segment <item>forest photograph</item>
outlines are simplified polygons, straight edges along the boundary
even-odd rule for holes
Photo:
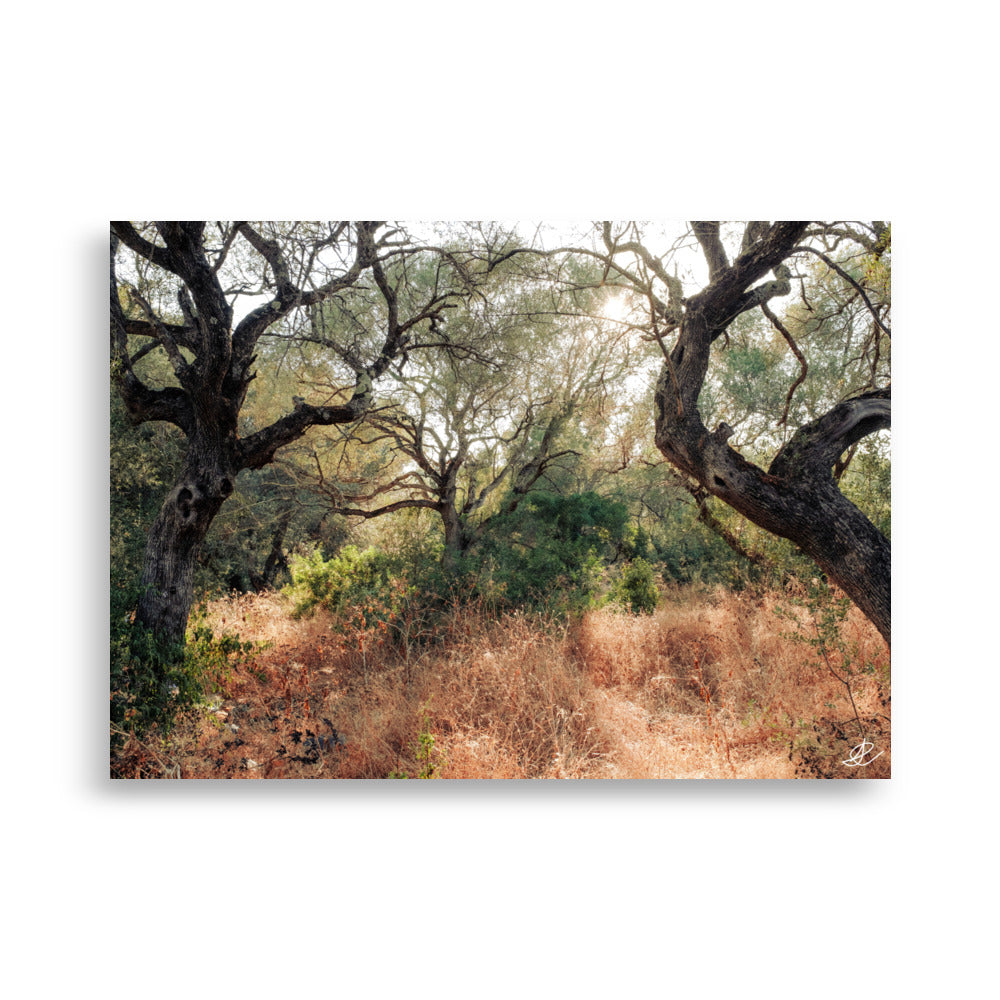
[[[891,777],[891,224],[886,221],[522,221],[126,221],[110,223],[110,778],[123,779],[882,779]]]

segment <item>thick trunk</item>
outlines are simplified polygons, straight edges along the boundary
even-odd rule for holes
[[[759,526],[796,544],[859,606],[889,644],[891,629],[891,544],[862,512],[841,493],[831,471],[835,458],[859,436],[887,422],[887,390],[849,401],[799,431],[792,443],[780,452],[766,473],[727,445],[727,428],[708,433],[696,411],[674,418],[668,394],[661,389],[658,399],[657,446],[668,459],[712,494]]]
[[[192,449],[184,470],[165,500],[148,536],[141,582],[143,590],[136,612],[136,622],[175,642],[183,641],[193,596],[193,572],[199,549],[215,516],[228,496],[233,492],[235,475],[226,469],[219,456],[206,454],[200,449]]]
[[[843,590],[876,627],[887,643],[891,645],[891,544],[856,506],[841,493],[830,472],[798,481],[778,490],[779,500],[767,493],[750,490],[743,496],[729,501],[734,508],[760,526],[793,542],[822,569],[829,579]]]
[[[811,494],[816,512],[805,531],[797,538],[790,536],[854,602],[876,627],[888,645],[891,645],[891,544],[852,503],[843,496],[832,479],[830,483],[812,484]]]
[[[274,587],[281,572],[288,573],[288,564],[283,547],[284,538],[291,520],[291,510],[282,514],[272,535],[271,548],[261,573],[256,572],[252,567],[249,574],[250,582],[253,589],[257,591],[263,591]]]
[[[467,540],[459,513],[452,505],[445,503],[440,509],[444,527],[445,539],[445,545],[442,560],[443,568],[450,573],[457,570],[466,547]]]
[[[757,222],[748,227],[741,256],[729,265],[716,222],[692,223],[709,265],[711,284],[700,293],[686,300],[677,342],[665,359],[655,393],[655,441],[665,458],[706,490],[761,527],[798,545],[865,612],[888,644],[891,636],[891,544],[838,489],[833,473],[843,455],[862,438],[890,426],[891,389],[876,389],[839,403],[823,416],[800,428],[774,458],[767,472],[743,458],[728,442],[734,431],[722,422],[711,432],[703,424],[698,404],[710,363],[711,345],[739,314],[790,292],[791,271],[783,264],[807,225],[800,222],[777,223],[763,228]],[[754,284],[773,268],[774,281]]]

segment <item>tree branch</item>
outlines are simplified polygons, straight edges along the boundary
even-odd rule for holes
[[[805,358],[792,336],[766,303],[762,301],[761,306],[762,311],[776,329],[780,332],[800,364],[801,368],[799,375],[788,391],[782,416],[778,422],[778,426],[786,424],[790,405],[795,391],[804,382],[808,370],[808,366]]]
[[[157,228],[167,247],[174,265],[172,269],[189,288],[197,308],[197,320],[205,345],[211,345],[212,353],[223,344],[227,346],[233,314],[217,275],[209,263],[203,241],[205,222],[157,222]]]
[[[287,264],[276,241],[266,239],[258,233],[247,222],[241,222],[236,227],[240,233],[267,262],[274,277],[278,300],[289,300],[297,298],[300,294],[299,290],[291,281]]]
[[[139,336],[151,338],[158,343],[159,339],[157,328],[161,326],[178,346],[186,348],[194,353],[198,348],[197,341],[192,338],[193,329],[189,326],[162,322],[157,318],[156,323],[132,318],[123,319],[127,336]],[[126,291],[132,298],[136,298],[135,292],[126,287]]]
[[[237,468],[260,468],[270,463],[278,449],[297,440],[312,426],[349,423],[359,419],[364,414],[364,408],[356,403],[357,393],[348,404],[336,406],[317,406],[299,403],[292,412],[259,431],[240,440],[237,445]]]
[[[228,255],[229,251],[242,223],[236,222],[229,226],[228,232],[225,234],[223,245],[218,253],[218,257],[214,265],[212,265],[212,272],[217,274]]]
[[[142,237],[128,221],[112,221],[110,225],[113,233],[128,247],[157,266],[177,275],[179,273],[168,249],[159,247]]]
[[[769,469],[769,475],[780,477],[800,477],[805,474],[831,469],[844,452],[867,435],[888,428],[891,423],[891,387],[885,387],[842,402],[816,420],[800,428],[791,439],[776,455]]]
[[[305,291],[295,286],[290,280],[287,267],[275,243],[267,241],[246,224],[241,227],[241,234],[264,256],[272,270],[278,287],[275,298],[246,315],[233,332],[234,358],[241,367],[245,368],[258,340],[265,330],[299,306],[309,306],[318,304],[342,289],[352,286],[370,264],[374,254],[374,244],[370,230],[363,228],[372,224],[359,223],[359,242],[354,261],[347,271],[315,289]],[[343,227],[338,227],[336,234],[340,233]]]
[[[175,375],[182,386],[189,389],[190,373],[190,366],[181,354],[177,344],[166,327],[154,313],[147,301],[136,291],[132,291],[132,296],[146,314],[154,335],[167,354]]]
[[[859,294],[878,325],[886,335],[891,337],[891,331],[882,321],[861,285],[855,279],[824,253],[811,247],[803,245],[794,247],[796,252],[803,251],[811,253],[819,257],[824,263],[855,288]]]
[[[720,225],[718,221],[691,222],[692,229],[704,253],[709,270],[710,281],[714,281],[716,277],[729,268],[729,263],[720,236]]]
[[[193,414],[188,396],[182,389],[171,387],[159,390],[150,389],[133,371],[133,359],[129,356],[127,340],[130,324],[125,318],[119,297],[115,266],[115,259],[118,247],[118,238],[113,234],[110,241],[110,339],[112,379],[125,405],[130,421],[135,424],[153,420],[163,420],[174,424],[188,434],[193,426]]]
[[[398,510],[420,508],[439,510],[441,506],[441,502],[437,500],[424,500],[413,498],[406,498],[372,510],[366,510],[358,508],[339,507],[335,506],[330,509],[330,513],[346,516],[356,516],[368,519],[375,518]]]

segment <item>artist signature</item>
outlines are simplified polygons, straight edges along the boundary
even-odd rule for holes
[[[861,767],[866,766],[883,754],[884,750],[873,756],[869,756],[876,747],[873,743],[863,738],[862,743],[857,744],[850,752],[848,759],[842,761],[843,764],[850,767]]]

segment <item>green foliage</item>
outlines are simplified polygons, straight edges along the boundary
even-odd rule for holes
[[[165,734],[169,732],[178,714],[196,705],[208,694],[217,692],[235,670],[248,665],[253,654],[261,647],[227,632],[217,637],[200,616],[194,616],[186,644],[170,643],[132,621],[139,592],[113,583],[111,597],[110,687],[110,717],[113,748],[121,745],[126,733],[144,734],[155,727]]]
[[[128,587],[136,585],[140,574],[147,533],[173,480],[179,471],[182,459],[182,442],[180,432],[166,424],[145,424],[138,428],[132,427],[124,407],[116,392],[112,391],[110,414],[110,541],[112,570],[120,584]]]
[[[648,559],[653,551],[651,537],[643,525],[630,522],[626,528],[622,551],[625,558],[629,560],[640,559]]]
[[[578,495],[559,496],[540,493],[530,495],[511,513],[496,519],[472,561],[481,594],[502,593],[505,603],[555,611],[571,611],[587,607],[592,603],[601,583],[602,571],[608,562],[621,552],[629,536],[629,515],[625,505],[590,492]],[[637,533],[633,530],[630,539],[634,548]]]
[[[667,508],[662,517],[651,526],[649,535],[652,551],[647,558],[658,565],[665,580],[679,584],[710,584],[721,583],[737,575],[742,561],[718,535],[697,519],[697,510],[692,503],[676,503]]]
[[[292,560],[293,584],[285,590],[294,600],[293,615],[299,617],[321,606],[336,614],[335,626],[342,650],[353,653],[367,683],[370,655],[373,649],[392,642],[399,651],[409,672],[412,654],[435,635],[443,613],[456,602],[474,596],[474,589],[464,576],[446,575],[440,564],[440,544],[423,536],[407,538],[390,553],[370,547],[362,552],[354,546],[346,546],[334,557],[324,561],[319,551]]]
[[[112,730],[112,747],[120,745],[126,732],[143,733],[154,725],[168,730],[176,714],[183,706],[192,704],[199,692],[194,688],[184,670],[184,654],[181,646],[164,642],[151,632],[133,624],[131,620],[138,595],[121,584],[116,587],[113,581],[111,595],[110,671],[110,718]]]
[[[316,550],[310,555],[293,557],[291,564],[292,584],[286,590],[294,600],[293,617],[301,617],[320,605],[336,613],[346,606],[378,593],[387,586],[391,575],[388,559],[372,547],[361,552],[356,546],[347,545],[334,557],[324,560],[320,551]]]
[[[765,411],[771,414],[780,414],[786,389],[781,380],[782,372],[774,347],[751,341],[749,336],[741,344],[738,331],[733,333],[733,342],[727,350],[716,349],[721,361],[718,377],[726,400],[726,411],[731,418],[757,411]]]
[[[350,544],[328,560],[318,551],[292,559],[293,584],[285,590],[293,599],[293,615],[300,617],[321,606],[334,613],[345,647],[357,652],[365,669],[370,648],[391,638],[408,658],[412,646],[433,636],[443,613],[456,604],[474,600],[493,609],[520,607],[563,614],[591,606],[602,589],[609,565],[618,558],[636,556],[619,584],[621,601],[637,610],[652,611],[657,601],[653,567],[637,554],[651,551],[648,535],[631,521],[624,504],[589,493],[565,497],[538,493],[528,496],[513,513],[497,518],[479,545],[448,572],[440,566],[440,539],[413,535],[389,552],[371,546],[363,551]]]
[[[856,643],[846,641],[842,635],[851,605],[850,599],[842,594],[836,595],[825,579],[816,577],[811,580],[804,598],[793,598],[789,603],[794,607],[805,608],[810,625],[805,626],[798,615],[788,607],[776,606],[775,613],[791,623],[791,629],[782,635],[808,647],[815,653],[815,663],[823,666],[842,684],[851,703],[860,736],[864,739],[864,725],[858,715],[851,688],[852,681],[861,673],[873,675],[877,669],[873,663],[857,664],[858,648]],[[887,685],[889,677],[879,678]]]
[[[431,726],[429,716],[425,713],[421,730],[412,748],[413,753],[418,763],[419,771],[414,777],[421,779],[431,779],[436,778],[444,763],[440,760],[440,751],[436,750],[434,737],[430,730]],[[387,775],[391,779],[408,779],[412,776],[404,771],[396,770]]]
[[[891,463],[889,457],[881,453],[879,435],[865,441],[861,445],[840,482],[840,487],[845,496],[858,506],[872,522],[887,538],[891,537]]]
[[[644,559],[636,558],[625,566],[623,573],[611,592],[610,599],[634,613],[652,614],[659,602],[659,593],[656,586],[653,567]]]
[[[203,610],[199,610],[189,626],[184,653],[186,671],[203,694],[218,693],[231,678],[234,670],[251,667],[253,655],[265,647],[261,644],[242,640],[236,633],[224,632],[217,636],[206,622]]]
[[[774,612],[794,625],[791,631],[783,634],[794,641],[809,646],[826,661],[832,652],[840,653],[846,665],[850,667],[850,653],[841,640],[841,629],[847,618],[851,602],[846,596],[835,596],[828,583],[818,577],[812,579],[803,598],[790,599],[791,606],[805,608],[811,621],[812,631],[805,629],[797,615],[788,608],[777,606]]]

